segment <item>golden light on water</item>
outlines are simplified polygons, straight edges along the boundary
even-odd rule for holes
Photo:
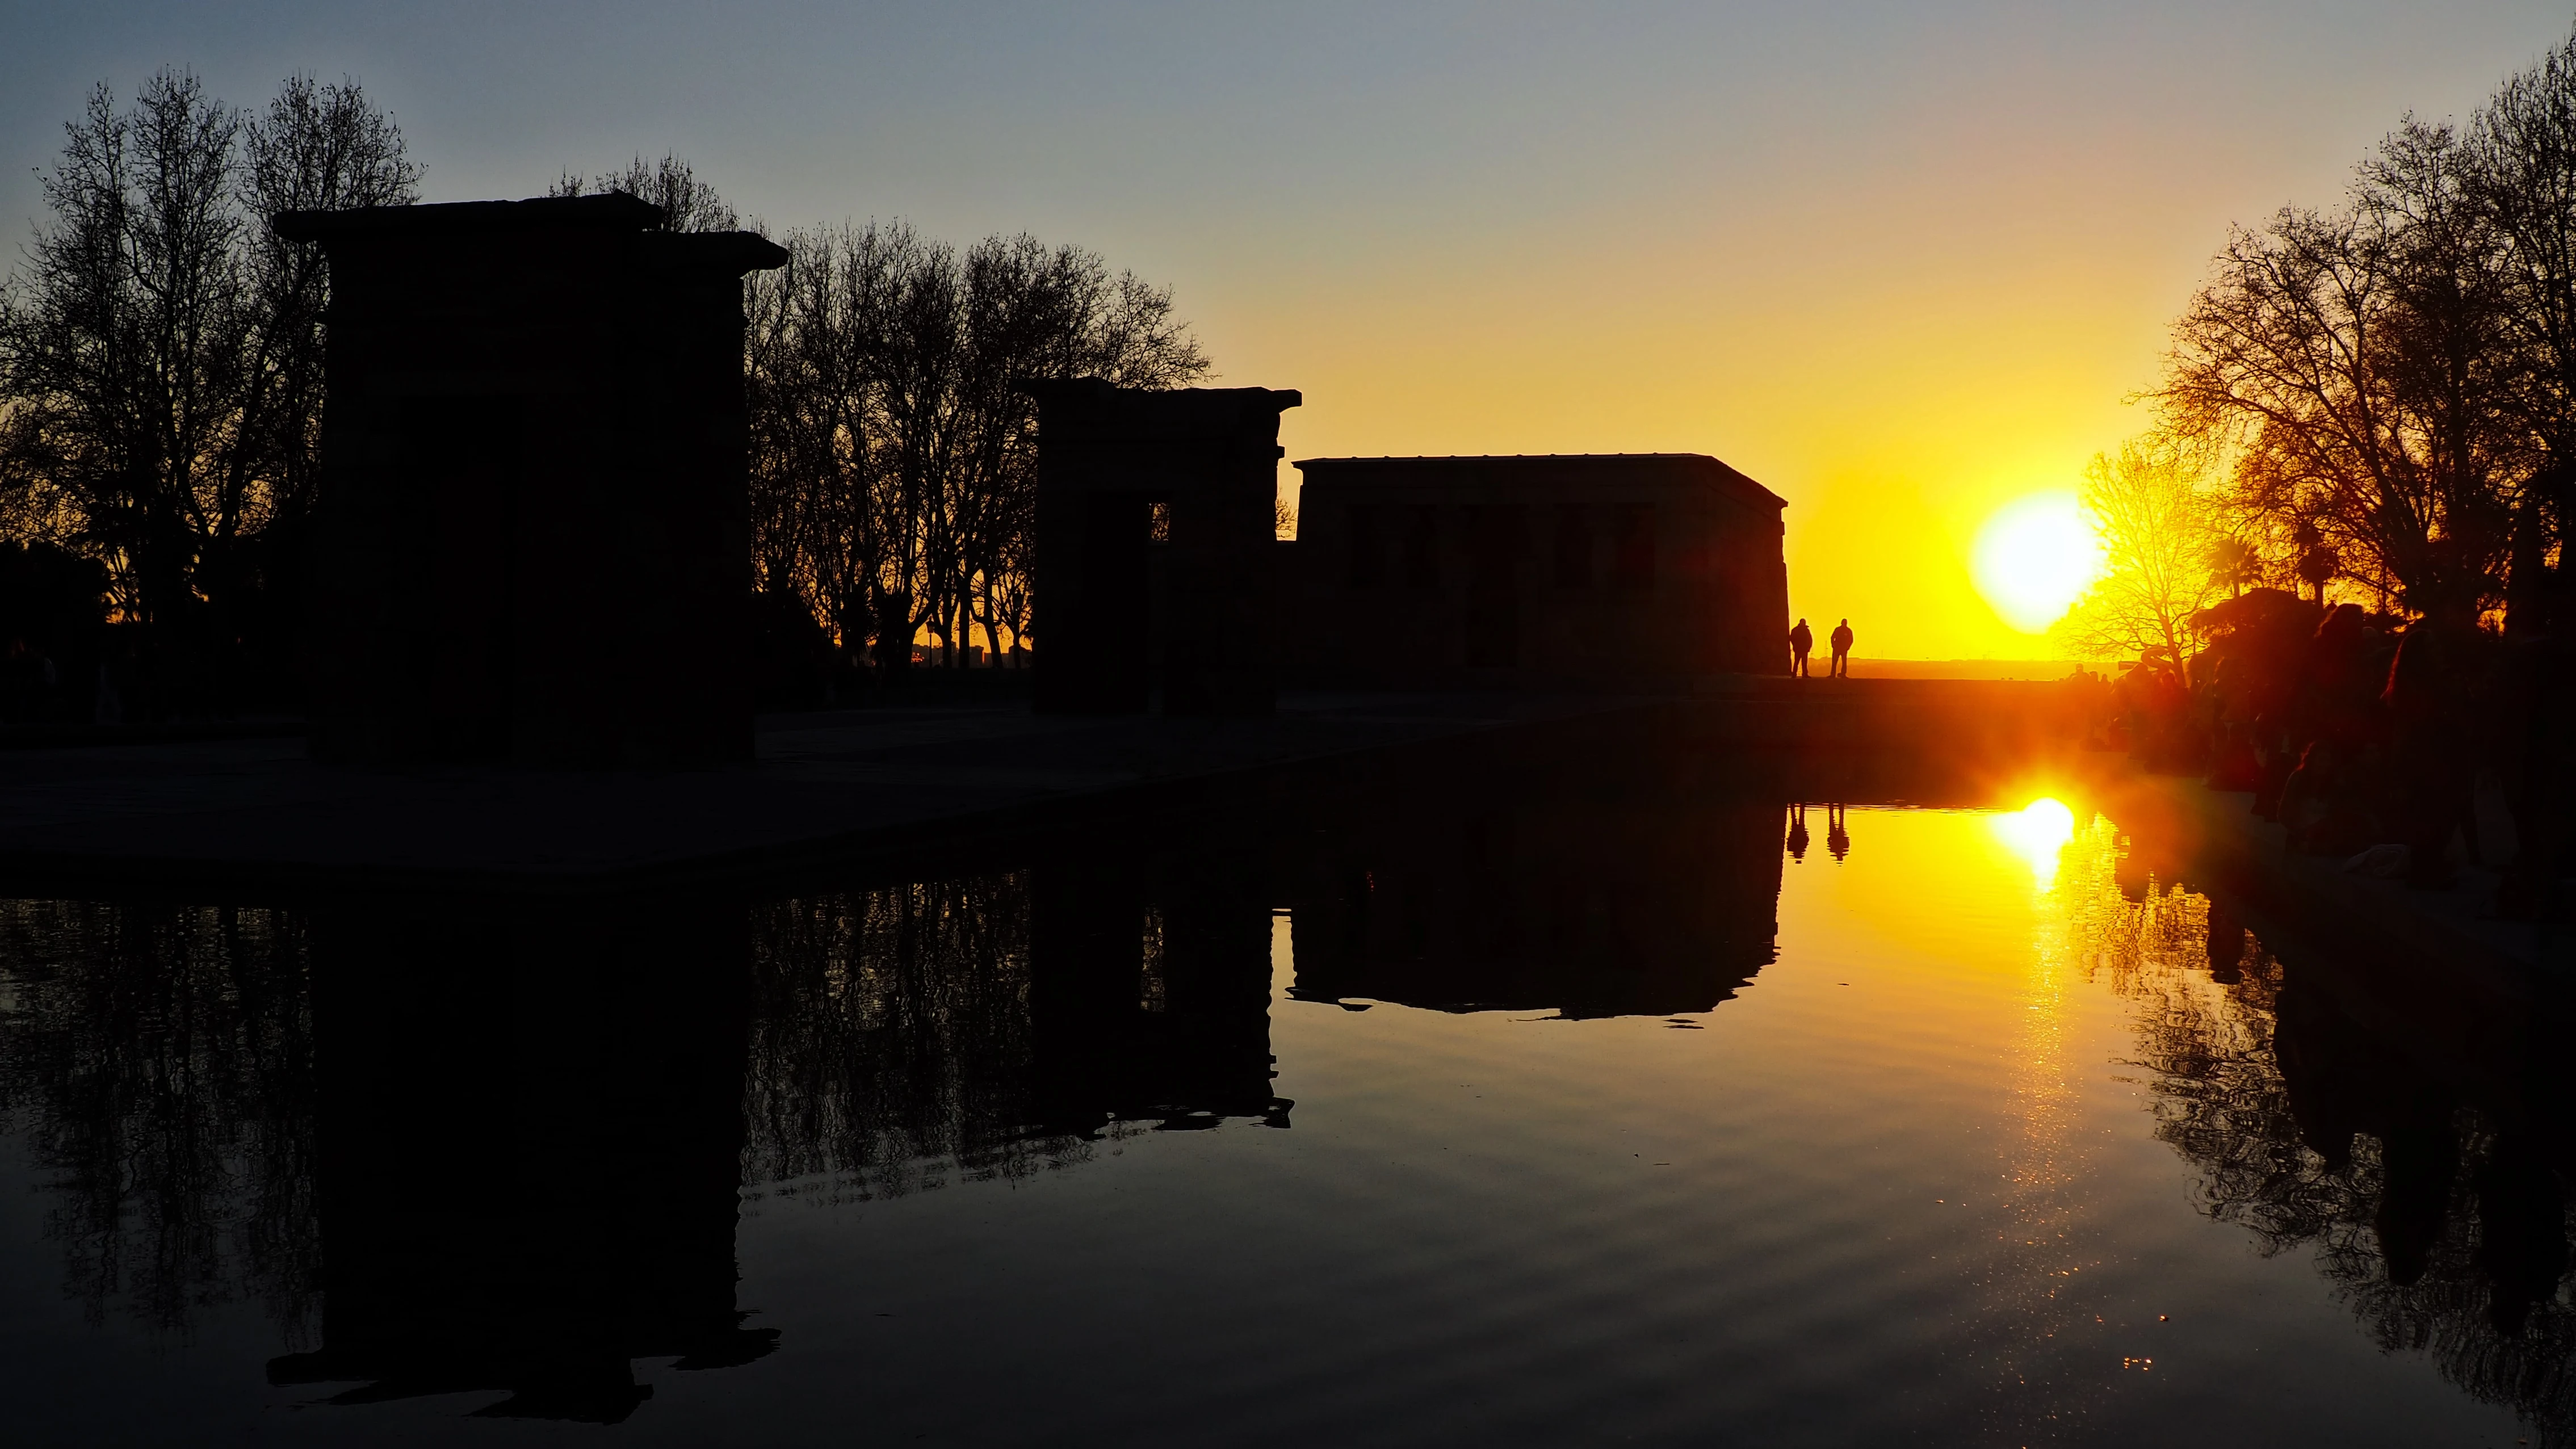
[[[1980,593],[2009,624],[2027,633],[2041,633],[2066,613],[2103,569],[2100,544],[2084,517],[2077,495],[2063,491],[2031,494],[2004,505],[1990,516],[1975,542],[1971,569]]]
[[[2062,850],[2074,838],[2076,821],[2072,809],[2054,798],[2043,797],[2031,802],[2020,811],[1990,816],[1989,825],[1999,840],[2030,867],[2036,886],[2044,891],[2054,883]]]

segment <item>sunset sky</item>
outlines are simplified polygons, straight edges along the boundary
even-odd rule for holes
[[[35,180],[90,83],[129,90],[162,63],[190,64],[235,104],[261,104],[290,69],[356,77],[400,119],[434,201],[536,194],[557,173],[679,151],[734,204],[777,227],[898,215],[954,240],[1016,229],[1086,245],[1173,287],[1228,384],[1303,388],[1307,405],[1284,420],[1289,455],[1681,450],[1714,453],[1787,497],[1793,611],[1854,621],[1863,654],[1916,658],[2048,655],[2045,639],[2010,625],[1973,587],[1969,555],[1982,523],[2016,498],[2075,487],[2085,459],[2141,425],[2122,396],[2153,381],[2165,330],[2231,221],[2256,222],[2284,202],[2332,203],[2354,164],[2404,113],[2455,116],[2567,34],[2570,10],[2545,4],[2019,4],[689,5],[13,4],[0,57],[0,215],[22,238],[38,210]]]

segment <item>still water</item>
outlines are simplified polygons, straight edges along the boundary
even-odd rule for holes
[[[2512,1119],[2437,1084],[2314,964],[2212,908],[2074,791],[1983,790],[1978,808],[1783,806],[1779,790],[1575,785],[1434,800],[1366,789],[880,879],[626,901],[19,902],[0,907],[0,1437],[14,1443],[503,1443],[575,1433],[640,1443],[1277,1444],[2498,1444],[2558,1442],[2576,1395],[2559,1189]]]

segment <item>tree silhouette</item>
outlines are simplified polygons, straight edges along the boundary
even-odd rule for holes
[[[2576,507],[2576,35],[2536,65],[2510,78],[2460,127],[2406,118],[2357,169],[2348,197],[2336,208],[2285,207],[2259,228],[2233,228],[2206,281],[2176,324],[2165,378],[2145,395],[2160,406],[2163,427],[2222,461],[2230,531],[2259,550],[2270,582],[2349,583],[2382,607],[2421,612],[2444,601],[2485,609],[2536,598]]]
[[[2052,632],[2074,653],[2092,657],[2159,653],[2186,665],[2195,649],[2194,617],[2228,588],[2213,568],[2213,546],[2220,542],[2214,511],[2190,452],[2153,436],[2124,445],[2117,455],[2097,455],[2087,467],[2081,499],[2101,542],[2106,570]]]
[[[245,116],[208,96],[195,75],[170,69],[151,78],[123,110],[104,83],[94,90],[41,187],[50,214],[0,303],[0,517],[20,539],[59,543],[106,563],[118,617],[153,628],[165,648],[219,656],[224,669],[247,634],[277,671],[292,648],[294,552],[316,482],[327,277],[314,247],[275,238],[267,222],[283,210],[403,204],[415,196],[418,174],[391,119],[372,107],[354,81],[329,86],[293,76],[263,114]]]
[[[568,168],[544,193],[553,198],[617,192],[637,197],[662,209],[661,229],[674,232],[722,232],[743,229],[736,211],[722,200],[713,186],[697,177],[691,165],[674,154],[667,154],[657,162],[646,162],[639,153],[621,170],[600,173],[586,181]]]
[[[962,252],[898,222],[787,233],[790,265],[749,281],[754,555],[764,589],[792,591],[850,647],[874,639],[881,668],[903,669],[918,631],[929,630],[955,664],[976,631],[999,654],[1027,637],[1035,480],[1035,406],[1015,385],[1030,377],[1102,376],[1122,386],[1175,387],[1205,376],[1210,365],[1175,314],[1170,294],[1078,247],[1046,245],[1027,235],[989,237]]]

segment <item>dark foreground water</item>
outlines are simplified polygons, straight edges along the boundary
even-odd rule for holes
[[[2363,989],[2220,916],[2070,789],[2039,779],[1969,793],[2011,809],[1806,807],[1801,828],[1776,787],[1653,778],[1418,791],[1374,787],[1022,847],[903,880],[810,881],[749,893],[591,901],[14,902],[0,917],[0,1439],[10,1443],[423,1442],[1234,1444],[2504,1444],[2559,1441],[2576,1400],[2562,1197],[2530,1103],[2468,1091],[2407,1039],[2408,1012],[2475,1016],[2436,983]]]

